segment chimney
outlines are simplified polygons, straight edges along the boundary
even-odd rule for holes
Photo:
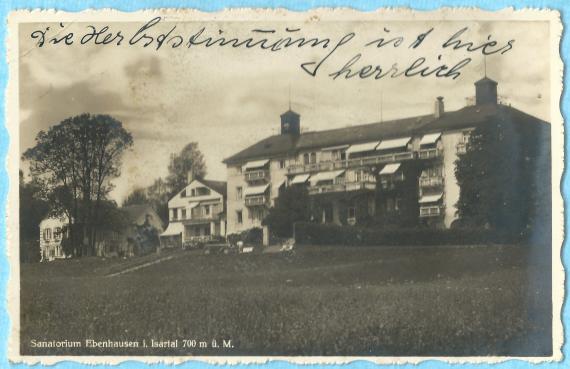
[[[443,98],[442,96],[438,96],[436,101],[435,104],[434,114],[435,118],[439,118],[443,115],[444,111],[444,105]]]
[[[192,169],[187,172],[187,184],[189,184],[194,180],[194,176],[193,169]]]

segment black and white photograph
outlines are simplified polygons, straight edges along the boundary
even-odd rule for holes
[[[424,12],[388,10],[366,13],[325,9],[301,12],[246,10],[211,13],[159,10],[130,13],[110,11],[13,13],[10,22],[10,196],[11,308],[13,357],[25,362],[53,363],[72,357],[81,362],[106,363],[138,358],[226,360],[245,363],[274,357],[299,362],[348,362],[357,358],[386,363],[394,358],[490,361],[513,357],[534,361],[561,359],[563,274],[561,258],[563,208],[559,187],[562,172],[561,61],[557,50],[562,29],[557,12],[536,10],[488,12],[463,9]]]

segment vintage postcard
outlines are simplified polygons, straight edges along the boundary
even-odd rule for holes
[[[497,362],[512,358],[534,362],[561,360],[563,283],[563,207],[559,187],[563,165],[563,126],[560,108],[562,69],[559,47],[562,28],[559,12],[543,9],[487,11],[448,8],[430,12],[391,9],[363,12],[346,9],[317,9],[304,12],[260,9],[235,9],[212,13],[161,9],[127,13],[110,10],[69,13],[53,11],[17,11],[10,14],[7,47],[10,77],[7,95],[10,191],[8,205],[10,278],[9,297],[11,331],[9,357],[16,362],[47,364],[67,360],[89,363],[117,363],[128,360],[175,363],[193,359],[214,363],[259,363],[277,359],[297,363],[347,363],[358,359],[382,363],[414,363],[433,358],[449,362]]]

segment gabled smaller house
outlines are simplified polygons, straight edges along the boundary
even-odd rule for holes
[[[40,247],[41,257],[40,261],[52,261],[56,259],[62,259],[66,257],[63,249],[62,242],[64,238],[69,237],[69,219],[65,216],[51,216],[42,220],[39,225],[40,231]]]
[[[128,205],[117,209],[109,225],[97,232],[96,245],[96,255],[102,257],[129,257],[147,254],[155,251],[159,245],[159,236],[163,231],[163,225],[160,218],[152,206],[148,204]]]
[[[206,242],[218,238],[225,237],[226,233],[225,202],[226,198],[226,182],[201,179],[194,179],[189,175],[188,185],[168,201],[169,215],[169,223],[167,228],[160,236],[161,247],[180,247],[197,242]]]

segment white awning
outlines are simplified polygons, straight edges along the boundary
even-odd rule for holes
[[[313,183],[317,183],[322,181],[333,180],[337,177],[341,175],[346,171],[344,170],[338,170],[336,171],[320,172],[311,176],[311,182]]]
[[[401,164],[402,163],[392,163],[385,165],[383,168],[379,173],[379,175],[389,175],[393,174],[400,168]]]
[[[347,149],[346,153],[350,155],[350,154],[363,152],[370,151],[374,151],[378,145],[380,141],[375,141],[373,142],[372,142],[357,144],[351,146]]]
[[[438,193],[440,194],[429,195],[423,196],[419,199],[419,203],[421,204],[428,203],[434,203],[439,201],[442,199],[443,193]]]
[[[161,238],[163,236],[172,236],[181,235],[183,232],[184,228],[182,223],[178,222],[173,222],[175,223],[169,223],[167,228],[164,232],[160,234]]]
[[[266,184],[266,185],[257,186],[247,187],[244,192],[245,196],[249,196],[258,195],[264,194],[267,189],[268,189],[269,185],[270,184]]]
[[[322,147],[321,151],[327,151],[340,150],[347,149],[351,146],[347,144],[343,145],[341,145],[329,147],[323,148]]]
[[[242,169],[244,170],[260,168],[265,166],[269,161],[269,159],[262,159],[264,160],[259,160],[247,162],[243,167]]]
[[[292,184],[297,184],[306,183],[309,178],[310,178],[310,174],[300,174],[302,175],[297,175],[294,177],[292,179],[289,183]]]
[[[424,135],[420,141],[420,146],[422,145],[426,145],[435,144],[437,141],[441,136],[441,132],[437,132],[439,133],[433,133]]]
[[[401,138],[386,140],[381,141],[376,150],[383,150],[394,149],[404,147],[408,144],[411,139],[411,137],[403,137],[405,138]]]

